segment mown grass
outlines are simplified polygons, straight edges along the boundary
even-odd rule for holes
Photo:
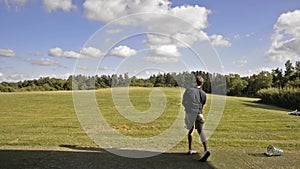
[[[220,123],[216,131],[213,135],[210,141],[215,146],[232,146],[255,147],[265,147],[269,144],[274,144],[284,149],[300,149],[300,136],[296,133],[300,133],[300,118],[298,117],[287,115],[288,110],[280,108],[273,106],[266,105],[258,103],[259,99],[236,97],[227,97],[225,109],[224,114]]]
[[[114,105],[113,99],[111,97],[111,91],[107,90],[97,94],[98,103],[101,112],[105,118],[110,124],[113,128],[119,130],[122,134],[127,135],[133,137],[149,137],[154,136],[159,134],[163,131],[169,128],[177,117],[177,115],[181,105],[180,94],[180,89],[164,88],[163,90],[166,95],[167,99],[167,103],[164,111],[162,115],[153,122],[145,123],[138,123],[131,121],[120,115]],[[130,100],[134,108],[142,112],[147,110],[150,108],[149,95],[152,90],[151,88],[135,88],[130,91],[129,97],[130,95]]]
[[[0,145],[30,145],[53,146],[63,144],[86,145],[93,145],[93,142],[89,139],[81,128],[80,124],[77,119],[73,106],[72,99],[72,92],[30,92],[24,93],[1,93],[0,112],[0,126],[1,124],[0,133]]]
[[[20,93],[0,93],[0,146],[12,145],[15,146],[23,145],[36,146],[34,145],[45,146],[74,145],[84,147],[95,147],[96,145],[90,140],[81,127],[76,115],[73,105],[71,92],[24,92]],[[286,115],[288,110],[272,106],[257,103],[258,99],[238,97],[227,97],[224,113],[217,129],[209,139],[209,147],[249,147],[266,148],[268,144],[274,144],[285,150],[300,150],[300,117]],[[165,94],[167,98],[167,103],[165,111],[159,118],[152,122],[143,124],[133,122],[121,116],[118,112],[114,105],[110,89],[103,89],[96,91],[97,101],[102,114],[110,124],[114,128],[118,130],[122,133],[134,137],[147,137],[156,135],[167,129],[177,117],[178,110],[181,105],[180,88],[160,88]],[[130,98],[133,105],[137,110],[144,111],[150,107],[148,96],[153,88],[130,88]],[[174,151],[186,150],[187,142],[185,138],[174,149]],[[206,116],[210,106],[210,95],[208,95],[208,102],[205,112]],[[200,147],[198,142],[194,147]]]

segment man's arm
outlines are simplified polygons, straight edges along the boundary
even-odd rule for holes
[[[203,96],[202,109],[203,110],[206,104],[206,93],[203,92]]]
[[[188,94],[189,96],[188,91],[190,89],[186,89],[183,95],[182,103],[184,107],[186,107],[188,103]]]

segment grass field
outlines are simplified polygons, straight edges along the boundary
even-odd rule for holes
[[[111,163],[112,168],[118,168],[114,161],[123,160],[125,166],[119,168],[132,168],[132,165],[126,166],[124,162],[136,163],[137,169],[140,163],[108,154],[100,150],[97,146],[85,133],[81,127],[75,112],[71,92],[24,92],[22,93],[0,93],[0,160],[9,161],[7,154],[13,154],[17,157],[20,156],[20,161],[25,160],[22,154],[28,156],[27,162],[25,168],[35,167],[30,165],[30,160],[38,160],[33,157],[42,157],[47,156],[47,153],[64,151],[63,156],[67,159],[79,155],[74,152],[65,152],[66,149],[85,150],[87,156],[93,156],[89,159],[98,159],[90,150],[98,150],[95,152],[102,152],[98,154],[105,162]],[[258,99],[239,97],[226,97],[226,103],[224,112],[218,127],[208,141],[210,149],[213,153],[207,164],[201,167],[212,168],[297,168],[300,164],[300,117],[286,115],[289,110],[258,103]],[[137,137],[147,137],[156,135],[169,128],[171,124],[176,118],[175,114],[180,107],[180,90],[177,88],[160,88],[165,94],[167,98],[167,102],[165,111],[158,119],[153,122],[143,124],[139,123],[135,123],[120,116],[113,103],[110,89],[102,89],[96,92],[97,102],[103,115],[113,128],[128,136]],[[184,153],[187,149],[187,139],[185,138],[169,152],[156,157],[144,159],[144,163],[149,163],[150,168],[159,168],[166,165],[158,157],[162,160],[177,160],[168,168],[177,168],[183,164],[182,168],[199,165],[193,162],[178,164],[178,161],[187,161],[187,156],[177,155]],[[147,110],[150,106],[148,96],[153,88],[130,88],[130,98],[132,103],[136,109],[142,111]],[[262,155],[266,148],[270,144],[276,145],[285,151],[284,156],[267,158]],[[210,107],[210,95],[208,95],[208,102],[205,112],[205,117]],[[202,150],[201,144],[194,142],[194,149]],[[13,160],[16,164],[5,163],[5,168],[16,165],[18,160]],[[38,149],[39,151],[30,152],[33,149]],[[198,158],[198,156],[194,156],[190,159]],[[61,159],[54,161],[59,163]],[[155,162],[151,164],[151,159]],[[195,138],[197,138],[196,131]]]

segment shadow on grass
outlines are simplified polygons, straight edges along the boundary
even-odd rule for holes
[[[73,150],[73,151],[28,150],[0,150],[0,168],[10,169],[11,168],[55,168],[90,169],[124,169],[131,168],[129,169],[154,168],[167,168],[171,169],[184,168],[216,168],[209,162],[199,162],[197,161],[199,157],[198,155],[189,156],[183,153],[164,153],[157,156],[146,158],[135,158],[137,159],[123,157],[114,155],[99,148],[92,148],[78,147],[71,145],[61,145],[61,147],[69,148]]]
[[[287,112],[291,110],[289,110],[284,108],[278,107],[275,105],[271,105],[260,102],[262,101],[260,100],[256,101],[242,101],[242,104],[248,107],[257,108],[263,109],[274,110],[278,110],[285,111]]]
[[[59,146],[59,147],[70,148],[68,149],[78,150],[93,151],[105,151],[103,149],[95,147],[80,147],[76,145],[72,145],[62,144],[60,145]]]
[[[248,155],[255,157],[266,158],[267,156],[263,153],[249,153]]]

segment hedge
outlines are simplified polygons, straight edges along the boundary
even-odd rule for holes
[[[300,107],[300,88],[286,88],[282,89],[274,88],[269,88],[267,89],[263,89],[259,90],[257,94],[261,98],[262,102],[268,104],[277,105],[277,106],[293,110],[298,109],[299,111]]]

